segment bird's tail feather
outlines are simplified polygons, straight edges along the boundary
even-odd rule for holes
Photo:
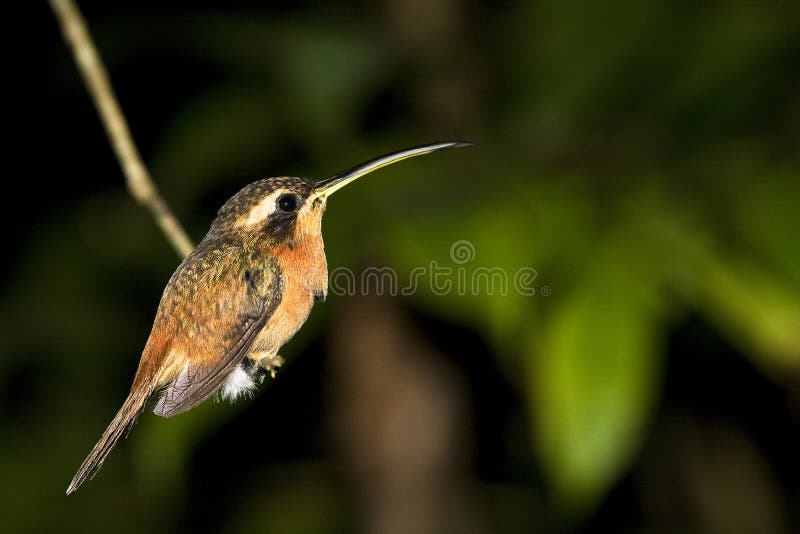
[[[106,458],[121,438],[127,435],[128,431],[133,427],[144,410],[151,391],[145,388],[135,388],[129,395],[116,415],[78,470],[66,491],[67,496],[75,491],[101,467]]]

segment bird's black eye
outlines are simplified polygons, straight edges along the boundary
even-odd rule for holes
[[[285,212],[293,212],[297,210],[298,206],[298,202],[296,196],[289,194],[284,194],[278,198],[277,204],[280,209]]]

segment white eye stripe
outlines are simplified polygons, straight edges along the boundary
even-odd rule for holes
[[[289,190],[284,189],[280,189],[271,193],[254,206],[242,220],[239,224],[243,226],[250,226],[261,223],[267,220],[271,214],[275,212],[276,208],[276,202],[277,198]]]

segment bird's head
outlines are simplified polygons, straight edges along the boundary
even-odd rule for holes
[[[255,237],[274,246],[285,243],[290,245],[308,235],[319,235],[322,215],[326,207],[328,198],[335,192],[363,176],[381,168],[402,160],[444,149],[468,146],[467,142],[445,142],[412,148],[390,153],[367,161],[329,178],[318,181],[294,177],[276,177],[260,180],[246,186],[223,205],[209,232],[215,235],[226,235],[235,234]]]

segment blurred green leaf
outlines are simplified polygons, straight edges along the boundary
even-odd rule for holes
[[[702,297],[700,305],[706,312],[709,319],[716,324],[767,370],[780,371],[791,369],[800,370],[800,295],[766,271],[741,260],[720,262],[715,258],[709,258],[701,268],[701,275],[707,282],[699,285]]]
[[[539,456],[557,502],[565,511],[584,513],[591,509],[620,475],[638,447],[658,390],[659,360],[657,340],[660,308],[652,279],[629,268],[637,262],[627,259],[622,250],[598,248],[597,254],[588,259],[584,275],[577,286],[571,289],[555,286],[553,290],[556,301],[541,331],[530,331],[528,366],[530,409]]]
[[[727,185],[726,190],[730,194],[725,197],[733,211],[731,222],[735,232],[739,235],[749,248],[763,255],[766,263],[785,276],[791,287],[786,289],[796,295],[800,295],[800,249],[797,245],[797,230],[800,226],[800,212],[797,208],[797,203],[800,198],[800,171],[796,166],[772,169],[774,165],[762,160],[743,168],[739,168],[737,173],[731,172],[726,174],[726,179],[721,181]]]
[[[800,295],[791,277],[729,250],[715,241],[711,229],[698,227],[689,219],[677,217],[653,219],[657,211],[642,219],[650,232],[650,254],[659,264],[664,276],[678,295],[682,295],[686,303],[703,312],[709,322],[715,325],[752,360],[766,371],[780,373],[800,369]]]

